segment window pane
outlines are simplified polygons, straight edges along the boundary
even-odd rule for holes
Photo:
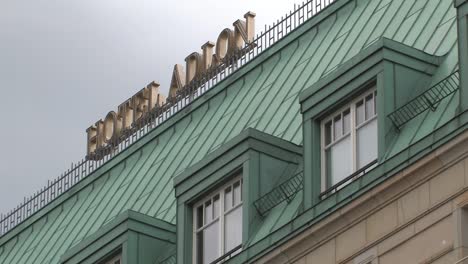
[[[366,103],[366,120],[367,120],[374,116],[374,104],[373,95],[370,95],[365,98]]]
[[[332,123],[331,121],[325,124],[325,145],[329,145],[331,143],[332,139]]]
[[[375,92],[374,95],[374,115],[378,114],[377,113],[377,92]]]
[[[226,188],[225,193],[225,206],[224,210],[226,211],[232,208],[232,194],[231,187],[227,187],[229,188]]]
[[[226,214],[225,223],[225,235],[224,239],[225,243],[225,253],[226,253],[242,243],[242,207],[239,207],[234,210]]]
[[[219,195],[216,195],[213,199],[213,218],[215,218],[219,216],[220,206],[220,202]]]
[[[197,216],[197,228],[199,228],[203,226],[203,205],[197,208],[197,214],[196,212]]]
[[[219,220],[217,220],[203,231],[204,235],[203,240],[203,262],[204,264],[208,264],[220,256],[219,251]]]
[[[350,116],[350,111],[348,108],[343,114],[343,134],[346,134],[350,132],[350,121],[351,123]]]
[[[356,125],[359,125],[364,122],[365,118],[365,116],[364,105],[362,101],[361,101],[356,104]]]
[[[212,208],[211,201],[209,201],[205,203],[205,224],[207,224],[211,222],[212,220]]]
[[[339,139],[342,135],[342,128],[341,115],[340,115],[334,118],[334,140],[335,140]]]
[[[203,262],[204,257],[203,252],[203,231],[199,231],[201,232],[197,233],[196,243],[197,247],[197,264],[202,264]]]
[[[326,182],[328,187],[332,186],[333,184],[331,180],[332,174],[333,173],[332,168],[332,148],[331,148],[325,151],[325,160],[326,166],[325,170],[326,174]]]
[[[371,162],[377,158],[377,118],[362,127],[357,130],[357,154],[358,170]]]
[[[241,187],[240,182],[236,182],[234,185],[234,205],[237,205],[241,203]]]
[[[328,167],[327,175],[331,185],[333,185],[337,183],[348,176],[352,174],[352,167],[351,144],[351,138],[352,137],[348,136],[342,140],[331,147],[327,156],[327,169]]]

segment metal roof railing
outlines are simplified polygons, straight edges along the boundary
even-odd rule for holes
[[[294,5],[294,9],[269,27],[265,26],[265,30],[256,36],[252,43],[247,43],[243,49],[239,50],[234,54],[224,59],[219,66],[199,77],[177,92],[175,96],[168,98],[165,104],[154,109],[136,122],[131,129],[124,130],[121,137],[107,147],[99,149],[96,155],[91,158],[88,157],[75,164],[72,163],[71,167],[55,180],[49,181],[47,185],[31,196],[26,198],[17,207],[6,214],[0,214],[0,237],[31,216],[86,177],[95,171],[115,156],[160,125],[189,104],[236,71],[311,18],[336,0],[310,0],[299,6]]]
[[[156,264],[176,264],[176,254],[174,254],[170,256],[158,263]]]
[[[388,115],[388,116],[392,122],[398,129],[408,122],[412,119],[429,109],[435,111],[437,107],[442,100],[447,97],[453,93],[458,89],[459,85],[459,73],[460,72],[456,71],[446,78],[404,105]]]
[[[303,174],[302,172],[282,183],[266,194],[264,195],[254,202],[254,205],[259,213],[262,216],[269,211],[284,201],[290,202],[297,192],[298,193],[303,187]]]
[[[238,245],[238,246],[234,248],[222,256],[216,259],[209,264],[218,264],[223,263],[234,256],[235,255],[242,250],[242,245]]]
[[[376,164],[377,166],[378,160],[376,159],[350,175],[337,183],[326,190],[319,195],[319,198],[322,199],[333,193],[334,193],[342,188],[346,185],[350,183],[354,180],[364,175],[368,172],[373,169]]]

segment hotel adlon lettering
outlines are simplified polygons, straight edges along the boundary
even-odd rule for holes
[[[250,43],[253,41],[255,28],[255,13],[249,12],[244,15],[245,20],[238,20],[233,23],[234,29],[226,28],[221,31],[217,39],[216,43],[208,42],[201,46],[202,53],[196,52],[189,55],[185,59],[185,68],[178,64],[174,66],[169,92],[169,96],[174,97],[178,90],[195,80],[204,73],[216,67],[222,63],[233,54],[244,47],[245,43]],[[87,129],[87,157],[90,159],[100,159],[101,157],[95,153],[101,149],[110,146],[125,136],[123,131],[128,131],[149,112],[155,108],[162,106],[165,102],[166,98],[160,93],[159,88],[160,85],[156,82],[152,82],[123,103],[118,106],[117,111],[110,111],[103,120],[101,119]]]

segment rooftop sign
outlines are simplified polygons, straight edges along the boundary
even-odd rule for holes
[[[70,168],[29,197],[25,197],[24,201],[12,210],[5,214],[0,214],[0,238],[18,225],[55,200],[105,164],[116,155],[130,146],[157,126],[185,107],[195,98],[205,93],[209,89],[252,60],[300,26],[334,1],[330,0],[308,0],[307,2],[287,14],[271,26],[265,26],[265,31],[258,35],[241,50],[237,51],[234,56],[228,57],[217,67],[213,67],[203,76],[187,85],[182,89],[176,91],[176,96],[171,97],[161,106],[155,107],[136,122],[137,126],[131,130],[125,131],[136,131],[139,125],[144,124],[143,128],[129,136],[127,132],[121,132],[119,136],[125,140],[116,145],[108,144],[95,150],[83,160],[72,164]]]
[[[87,129],[87,159],[98,160],[104,156],[98,154],[100,150],[116,147],[119,143],[132,134],[139,125],[145,121],[149,115],[164,104],[166,99],[160,92],[158,83],[152,82],[129,99],[119,105],[116,112],[111,110],[103,120],[99,120]],[[222,63],[229,64],[229,58],[244,47],[246,43],[252,43],[254,39],[255,23],[255,13],[249,12],[244,15],[245,20],[238,20],[233,23],[234,29],[226,28],[220,32],[216,44],[209,41],[200,47],[203,53],[195,52],[187,56],[185,60],[186,64],[185,71],[182,65],[176,64],[173,70],[169,92],[169,98],[175,98],[178,92],[186,86],[196,81],[202,76]]]

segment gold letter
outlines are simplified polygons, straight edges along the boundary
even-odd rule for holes
[[[234,34],[234,44],[237,49],[242,49],[245,42],[246,43],[250,43],[252,42],[254,38],[255,26],[255,13],[251,12],[249,12],[244,15],[245,20],[247,21],[238,20],[233,23],[235,29]]]
[[[137,122],[143,115],[145,113],[149,111],[149,103],[150,105],[149,98],[150,94],[149,93],[149,89],[147,88],[143,88],[131,98],[132,103],[133,115],[133,122]]]
[[[175,96],[177,91],[185,86],[186,82],[185,81],[185,77],[186,77],[184,73],[183,68],[181,65],[177,64],[174,67],[173,73],[172,75],[170,87],[169,96]]]
[[[147,87],[149,91],[149,103],[150,111],[155,107],[159,107],[163,105],[164,104],[166,100],[164,96],[161,94],[160,94],[159,90],[160,84],[154,81],[147,85]]]
[[[102,140],[103,132],[103,122],[104,121],[100,120],[86,130],[88,139],[87,146],[87,153],[89,158],[93,158],[90,156],[94,155],[96,150],[100,148],[103,144],[103,138]]]
[[[93,125],[86,130],[87,134],[87,155],[89,156],[94,153],[97,147],[97,130],[95,125]]]
[[[244,16],[244,17],[246,20],[246,27],[247,39],[244,39],[246,43],[250,43],[253,42],[255,35],[255,18],[256,14],[254,12],[248,11]]]
[[[104,136],[103,131],[103,122],[104,121],[100,120],[96,122],[95,125],[97,129],[96,137],[97,145],[97,149],[98,149],[104,145],[104,139],[103,141]]]
[[[225,28],[220,34],[217,40],[216,47],[216,58],[218,62],[221,62],[226,56],[231,49],[232,51],[232,47],[234,44],[234,34],[231,29]]]
[[[197,52],[195,52],[191,54],[185,59],[186,63],[186,84],[190,83],[193,79],[199,76],[202,70],[202,59],[201,55]]]
[[[118,138],[119,135],[121,130],[122,125],[122,121],[114,111],[110,111],[107,115],[104,120],[103,131],[103,141],[106,145],[108,143],[113,139]]]
[[[202,46],[201,47],[201,48],[203,51],[202,59],[203,63],[202,71],[204,72],[210,69],[212,64],[213,54],[213,47],[216,45],[212,42],[208,41]]]
[[[123,121],[122,128],[125,129],[130,128],[133,122],[133,112],[131,99],[129,99],[125,101],[125,102],[118,106],[118,115]]]

